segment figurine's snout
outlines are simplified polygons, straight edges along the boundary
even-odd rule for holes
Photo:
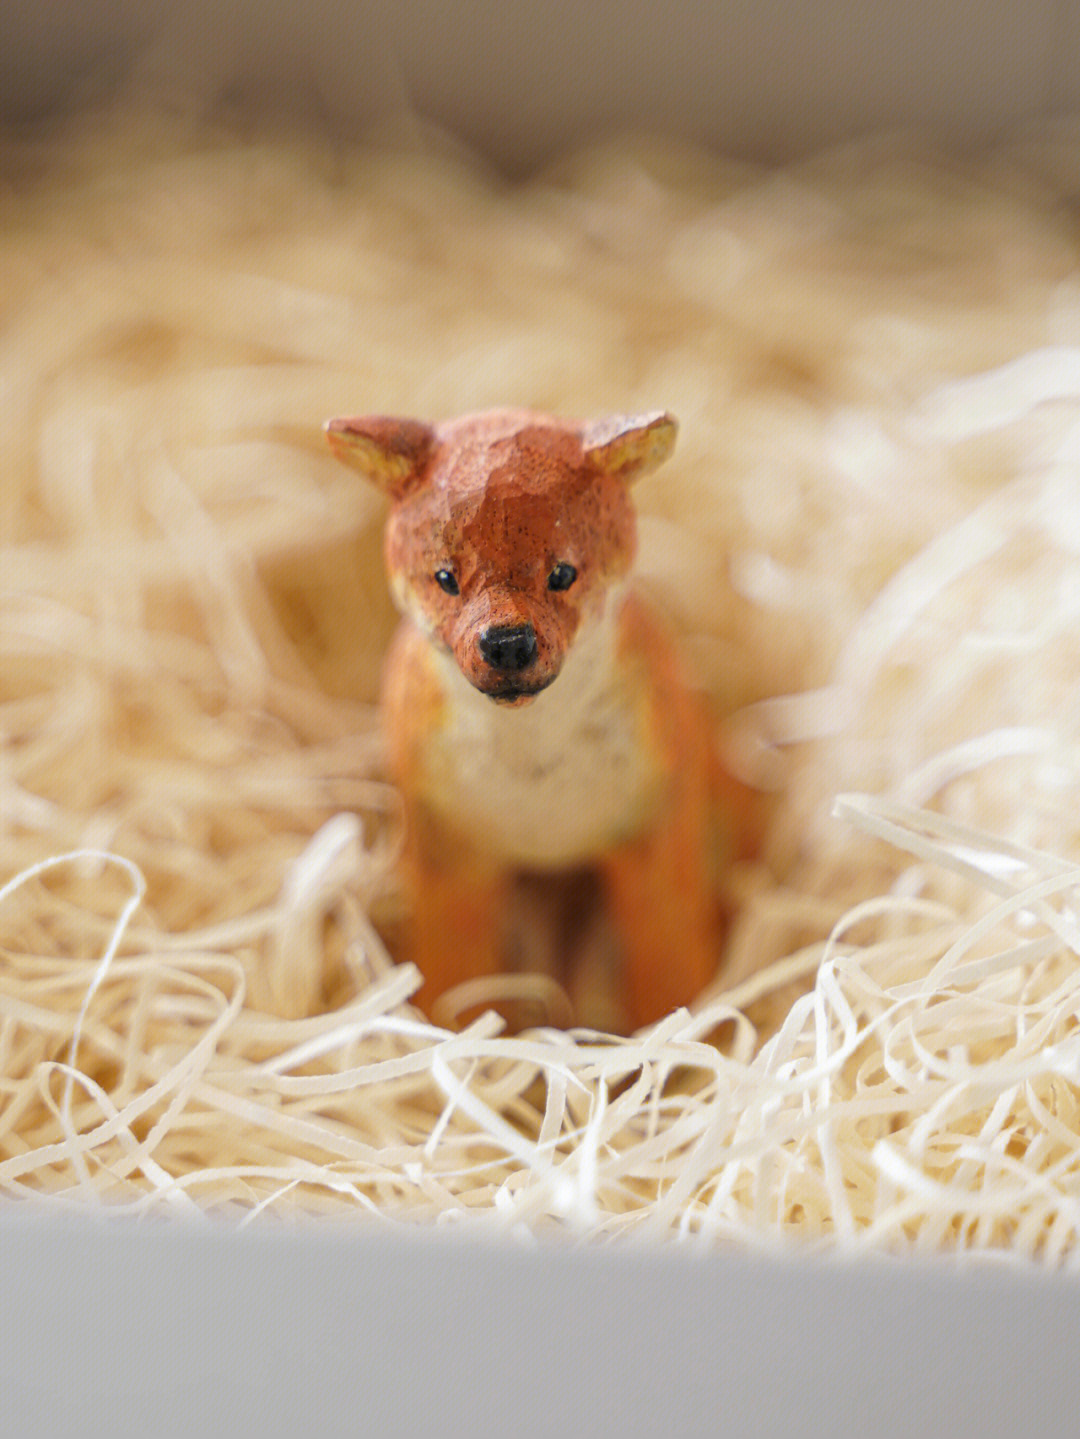
[[[483,659],[492,668],[501,673],[516,673],[528,668],[536,661],[538,650],[536,636],[532,624],[513,626],[493,626],[480,634],[478,644]]]

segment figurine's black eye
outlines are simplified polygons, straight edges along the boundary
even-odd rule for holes
[[[444,568],[436,571],[434,577],[439,586],[449,595],[456,596],[460,593],[458,582],[452,571]]]
[[[564,591],[570,588],[577,578],[577,570],[573,565],[566,562],[559,562],[552,569],[548,578],[548,588],[553,591]]]

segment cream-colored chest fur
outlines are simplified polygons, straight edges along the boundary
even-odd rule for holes
[[[607,618],[576,640],[556,681],[525,707],[502,707],[472,688],[449,657],[434,658],[446,700],[445,723],[429,737],[425,757],[427,803],[469,842],[521,867],[556,868],[586,862],[640,831],[660,796],[664,780],[648,727],[648,706],[641,672],[615,663],[615,620]]]

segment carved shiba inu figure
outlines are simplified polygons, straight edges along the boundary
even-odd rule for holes
[[[330,420],[326,434],[335,453],[382,488],[392,498],[384,548],[394,598],[405,616],[388,659],[382,696],[394,774],[406,804],[406,865],[412,912],[411,955],[426,977],[419,1001],[426,1007],[453,983],[503,967],[507,887],[516,871],[543,872],[595,867],[620,941],[628,1020],[636,1027],[690,1000],[712,976],[718,959],[717,868],[742,842],[745,797],[716,764],[708,719],[682,677],[674,650],[643,602],[626,586],[637,542],[629,484],[669,456],[677,433],[674,418],[663,412],[578,424],[530,412],[497,410],[436,425],[381,416]]]

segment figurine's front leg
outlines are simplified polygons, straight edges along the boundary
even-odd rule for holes
[[[508,878],[505,871],[441,828],[424,810],[406,802],[406,822],[409,828],[402,868],[411,912],[408,936],[408,956],[416,963],[425,980],[414,1001],[430,1016],[437,998],[463,980],[494,974],[501,966],[503,918],[506,910]]]
[[[610,913],[618,934],[623,960],[623,978],[630,1029],[654,1022],[678,1006],[689,1004],[714,976],[719,958],[719,916],[710,857],[710,830],[707,786],[703,783],[698,791],[683,775],[671,802],[658,822],[643,835],[613,851],[601,864]]]
[[[678,1006],[688,1005],[714,976],[718,963],[721,928],[716,882],[717,839],[713,776],[715,768],[713,737],[706,711],[684,681],[676,649],[645,606],[631,595],[620,615],[620,661],[639,688],[649,720],[641,743],[652,758],[664,796],[657,810],[637,837],[614,848],[600,863],[610,914],[620,942],[628,1017],[632,1028],[655,1021]]]

